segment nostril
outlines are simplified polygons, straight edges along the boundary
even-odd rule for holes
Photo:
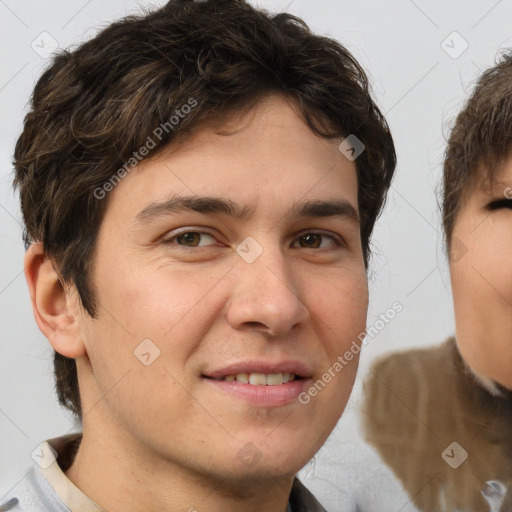
[[[254,327],[257,328],[266,327],[265,325],[260,322],[254,321],[248,321],[250,322],[245,322],[245,326],[246,325],[250,327]]]

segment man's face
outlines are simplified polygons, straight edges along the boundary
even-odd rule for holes
[[[336,145],[314,135],[283,98],[272,97],[258,105],[249,115],[218,128],[241,131],[225,136],[206,126],[171,151],[144,162],[121,181],[111,194],[99,235],[91,276],[99,306],[97,319],[82,315],[81,335],[89,358],[78,362],[84,409],[84,430],[88,428],[126,447],[126,451],[199,472],[230,479],[293,475],[316,453],[334,427],[348,400],[357,369],[357,356],[333,376],[306,405],[297,398],[327,372],[365,328],[368,294],[358,223],[356,166],[339,152]],[[195,204],[199,211],[174,207],[170,200],[186,196],[217,198]],[[224,201],[246,214],[241,218],[211,208]],[[301,208],[314,201],[318,206],[301,215]],[[335,202],[336,207],[320,206],[323,202]]]
[[[478,186],[466,200],[456,218],[452,238],[453,251],[450,266],[456,324],[456,332],[457,342],[462,355],[474,371],[483,378],[492,379],[506,387],[512,389],[512,345],[511,341],[512,323],[512,199],[512,161],[508,160],[492,186]]]

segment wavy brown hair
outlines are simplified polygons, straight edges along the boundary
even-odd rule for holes
[[[163,134],[152,154],[190,133],[205,121],[248,110],[266,95],[279,93],[293,100],[310,129],[323,138],[338,138],[353,134],[365,144],[365,150],[356,160],[362,245],[366,266],[368,262],[370,236],[376,219],[381,211],[396,163],[393,141],[385,120],[372,99],[366,74],[349,52],[333,39],[313,34],[302,20],[287,13],[273,14],[255,8],[242,0],[172,0],[160,9],[118,20],[72,51],[60,51],[36,84],[22,133],[14,150],[15,184],[19,189],[25,225],[25,244],[41,240],[45,251],[55,262],[64,281],[75,285],[83,307],[93,318],[97,315],[94,287],[90,279],[90,269],[97,237],[109,197],[99,201],[93,191],[105,185],[147,140],[158,126],[167,121],[192,98],[197,104],[177,125]],[[56,389],[60,403],[81,418],[81,407],[75,361],[55,352]]]

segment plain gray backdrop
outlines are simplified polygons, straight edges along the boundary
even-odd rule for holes
[[[512,0],[340,0],[267,0],[253,3],[273,11],[287,11],[303,18],[314,31],[336,38],[351,51],[370,75],[376,99],[391,127],[398,154],[398,170],[387,204],[374,235],[374,256],[371,268],[369,326],[397,300],[404,309],[367,343],[362,354],[359,375],[348,409],[328,442],[300,475],[330,511],[338,510],[352,499],[365,504],[367,510],[412,510],[408,500],[369,447],[365,445],[359,431],[358,412],[362,378],[375,357],[387,351],[438,343],[452,333],[454,325],[448,273],[440,226],[437,199],[446,134],[453,119],[481,71],[493,64],[499,52],[512,45]],[[163,1],[151,3],[128,0],[62,0],[58,1],[0,0],[0,229],[0,323],[2,348],[0,360],[0,500],[24,475],[31,462],[31,453],[42,440],[67,433],[73,426],[67,414],[57,404],[54,394],[50,346],[34,322],[23,271],[22,223],[17,199],[12,192],[12,155],[33,86],[47,62],[45,51],[55,43],[64,48],[89,38],[109,22],[127,14],[140,11],[140,6],[163,5]],[[369,488],[380,489],[380,498],[370,492]]]

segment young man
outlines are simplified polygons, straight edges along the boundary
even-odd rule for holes
[[[353,386],[368,300],[366,274],[370,236],[395,168],[395,153],[388,127],[371,98],[365,74],[346,49],[333,40],[313,35],[302,21],[288,14],[270,15],[238,0],[210,2],[176,1],[142,17],[129,17],[112,25],[74,51],[61,53],[39,80],[15,153],[16,174],[29,245],[25,266],[36,321],[54,348],[58,399],[82,421],[82,433],[51,440],[41,445],[40,466],[34,468],[27,486],[7,502],[11,510],[54,510],[283,511],[324,510],[294,476],[315,455],[340,418]],[[342,367],[337,359],[352,349],[351,363]]]
[[[378,449],[382,457],[393,469],[419,510],[426,512],[442,510],[463,510],[467,512],[512,510],[512,347],[512,268],[510,255],[512,250],[512,167],[510,134],[512,130],[512,54],[508,53],[494,66],[484,72],[455,122],[448,141],[444,164],[442,214],[445,238],[448,251],[456,330],[455,336],[437,346],[388,355],[375,364],[366,385],[366,436]]]

